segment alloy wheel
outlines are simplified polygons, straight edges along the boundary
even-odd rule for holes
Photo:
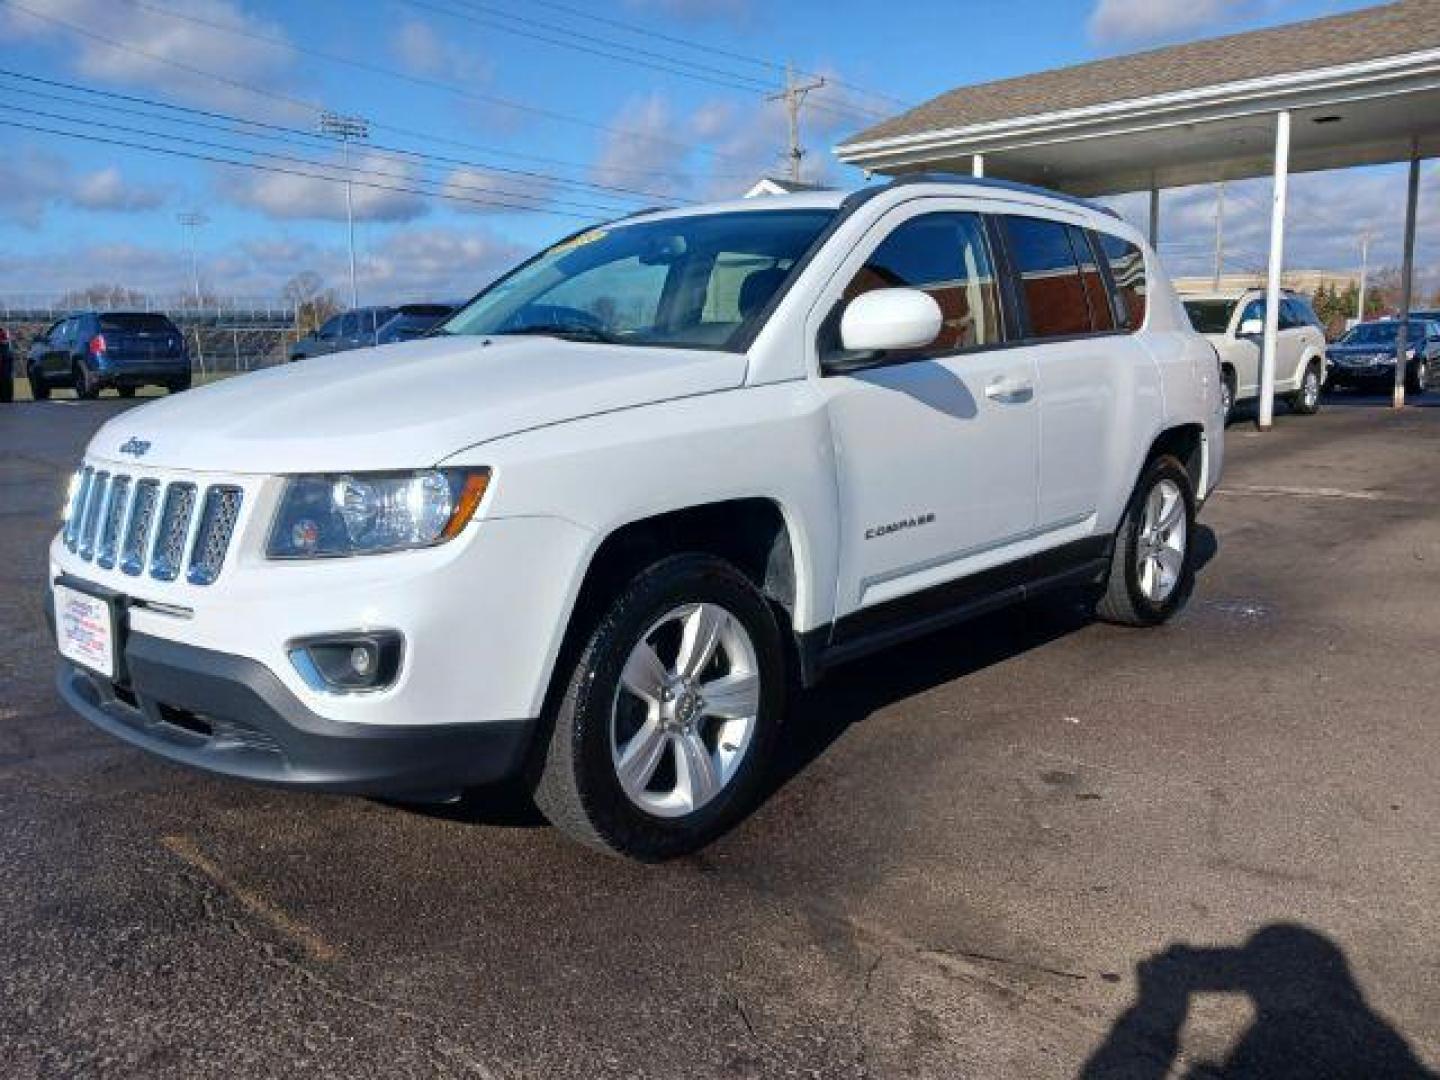
[[[1162,604],[1172,595],[1180,579],[1186,553],[1187,533],[1187,518],[1184,497],[1179,487],[1173,480],[1162,479],[1148,492],[1136,545],[1137,577],[1141,592],[1153,603]]]
[[[714,602],[678,606],[655,622],[633,647],[622,671],[611,712],[610,741],[613,765],[622,790],[635,805],[654,816],[675,818],[690,814],[714,800],[734,779],[753,740],[761,701],[761,679],[755,646],[740,620]]]

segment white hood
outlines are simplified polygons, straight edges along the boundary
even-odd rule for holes
[[[159,467],[240,473],[283,473],[398,469],[431,466],[465,448],[517,432],[615,410],[741,386],[746,374],[747,357],[736,353],[578,343],[546,337],[444,337],[342,353],[263,370],[162,399],[116,417],[99,430],[89,446],[92,456],[125,461],[118,449],[132,438],[150,443],[142,463]]]

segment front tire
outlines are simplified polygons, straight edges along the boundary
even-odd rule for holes
[[[748,579],[729,563],[709,555],[689,554],[665,558],[633,577],[606,609],[568,672],[562,695],[549,718],[549,742],[533,796],[550,823],[573,838],[606,852],[656,862],[694,851],[726,831],[751,807],[771,757],[786,693],[780,629],[768,602]]]
[[[1141,627],[1158,625],[1168,620],[1184,606],[1193,588],[1194,574],[1193,542],[1195,514],[1194,492],[1188,475],[1178,459],[1164,454],[1149,461],[1131,498],[1116,536],[1107,581],[1096,611],[1100,619],[1121,625]]]
[[[1231,419],[1234,411],[1236,394],[1236,379],[1233,370],[1227,368],[1222,371],[1220,391],[1221,395],[1221,414],[1222,426],[1227,425]]]
[[[1428,362],[1422,359],[1417,361],[1408,369],[1405,384],[1406,393],[1410,395],[1420,395],[1425,392],[1429,378]]]
[[[1315,363],[1307,367],[1299,389],[1288,397],[1288,403],[1292,411],[1301,415],[1314,415],[1320,410],[1322,380],[1319,368]]]

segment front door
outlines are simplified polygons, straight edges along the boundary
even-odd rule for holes
[[[828,404],[838,467],[841,564],[835,610],[837,617],[943,583],[978,567],[1005,561],[1007,548],[1028,536],[1035,525],[1038,427],[1033,350],[1000,347],[1005,337],[999,289],[986,229],[979,215],[927,202],[925,208],[901,207],[878,223],[820,300],[823,324],[818,337],[822,360],[857,361],[838,350],[838,321],[844,303],[871,289],[905,286],[923,289],[938,301],[944,318],[940,337],[926,348],[871,358],[871,366],[819,379]]]

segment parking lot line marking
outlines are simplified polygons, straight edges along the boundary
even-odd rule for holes
[[[336,959],[338,951],[315,932],[257,893],[237,883],[217,864],[202,852],[191,836],[171,835],[161,838],[162,845],[179,859],[208,878],[249,912],[267,923],[277,932],[298,944],[312,959],[327,963]]]
[[[1332,488],[1317,488],[1268,485],[1222,485],[1221,491],[1239,494],[1270,495],[1280,495],[1305,498],[1347,499],[1365,501],[1394,501],[1407,502],[1414,501],[1405,498],[1372,491],[1354,491]]]

